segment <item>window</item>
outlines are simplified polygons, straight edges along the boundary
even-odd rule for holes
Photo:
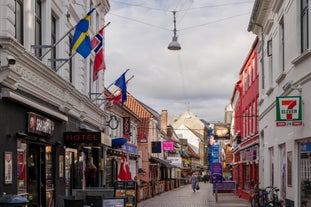
[[[244,77],[243,76],[244,80],[244,85],[243,83],[244,87],[244,92],[246,92],[248,88],[248,75],[247,71],[244,71],[243,75]]]
[[[41,46],[42,44],[42,37],[41,16],[42,18],[41,14],[42,14],[41,2],[40,0],[36,0],[35,9],[35,45],[37,46]],[[36,47],[35,51],[35,55],[38,57],[41,57],[42,53],[42,51],[40,47]]]
[[[260,56],[261,60],[260,58],[261,68],[261,88],[263,92],[265,88],[265,74],[264,76],[265,73],[264,69],[263,65],[264,67],[263,63],[263,59],[262,58],[264,57]]]
[[[56,20],[55,16],[52,15],[51,28],[51,45],[54,45],[56,42]],[[56,45],[53,49],[52,47],[51,56],[51,68],[55,70],[56,70]]]
[[[73,62],[72,58],[70,58],[72,56],[71,43],[73,38],[70,34],[69,38],[69,82],[71,82],[72,84],[73,80]]]
[[[257,126],[256,128],[257,120],[256,105],[257,97],[253,103],[252,112],[252,117],[253,123],[252,132],[255,133],[257,132]]]
[[[23,38],[23,29],[24,25],[23,14],[23,0],[16,0],[15,4],[16,9],[15,14],[15,37],[18,42],[22,44],[23,44],[24,39]]]
[[[279,35],[280,47],[279,45],[280,53],[280,60],[279,60],[281,72],[284,72],[285,68],[284,70],[284,19],[282,18],[279,23]]]
[[[309,30],[308,23],[309,25],[308,14],[308,0],[301,0],[301,52],[303,52],[307,49],[309,48]]]
[[[268,83],[270,88],[274,87],[273,86],[273,63],[272,48],[272,39],[271,39],[267,42],[268,52],[267,50],[268,56],[268,68],[269,76],[268,74],[269,79],[269,83]],[[269,54],[269,50],[271,51]]]
[[[269,149],[270,165],[270,185],[273,186],[274,186],[274,149],[272,147],[270,148]]]
[[[252,84],[253,79],[252,74],[252,69],[250,64],[248,67],[248,77],[249,81],[248,85],[251,86]]]

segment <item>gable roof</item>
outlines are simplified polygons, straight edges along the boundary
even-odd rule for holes
[[[132,95],[129,93],[127,93],[127,100],[124,104],[125,108],[126,107],[135,113],[141,120],[141,122],[138,128],[138,135],[142,135],[143,134],[148,135],[149,129],[149,123],[151,118],[158,120],[158,116],[157,118],[155,113],[154,115],[154,111],[150,110],[151,108],[146,106],[146,105],[139,101]]]

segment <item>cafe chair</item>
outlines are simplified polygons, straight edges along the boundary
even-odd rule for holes
[[[103,203],[102,205],[102,197],[100,196],[86,196],[85,203],[85,205],[87,205],[91,207],[102,207]]]
[[[64,199],[64,207],[83,207],[84,205],[84,200],[78,200],[68,199]]]

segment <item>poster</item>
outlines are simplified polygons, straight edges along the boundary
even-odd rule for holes
[[[5,169],[4,171],[5,175],[4,184],[12,184],[12,152],[4,152],[4,169]]]

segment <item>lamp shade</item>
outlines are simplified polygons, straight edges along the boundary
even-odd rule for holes
[[[181,48],[180,44],[177,42],[177,36],[173,36],[172,41],[168,46],[168,49],[171,50],[180,50]]]

